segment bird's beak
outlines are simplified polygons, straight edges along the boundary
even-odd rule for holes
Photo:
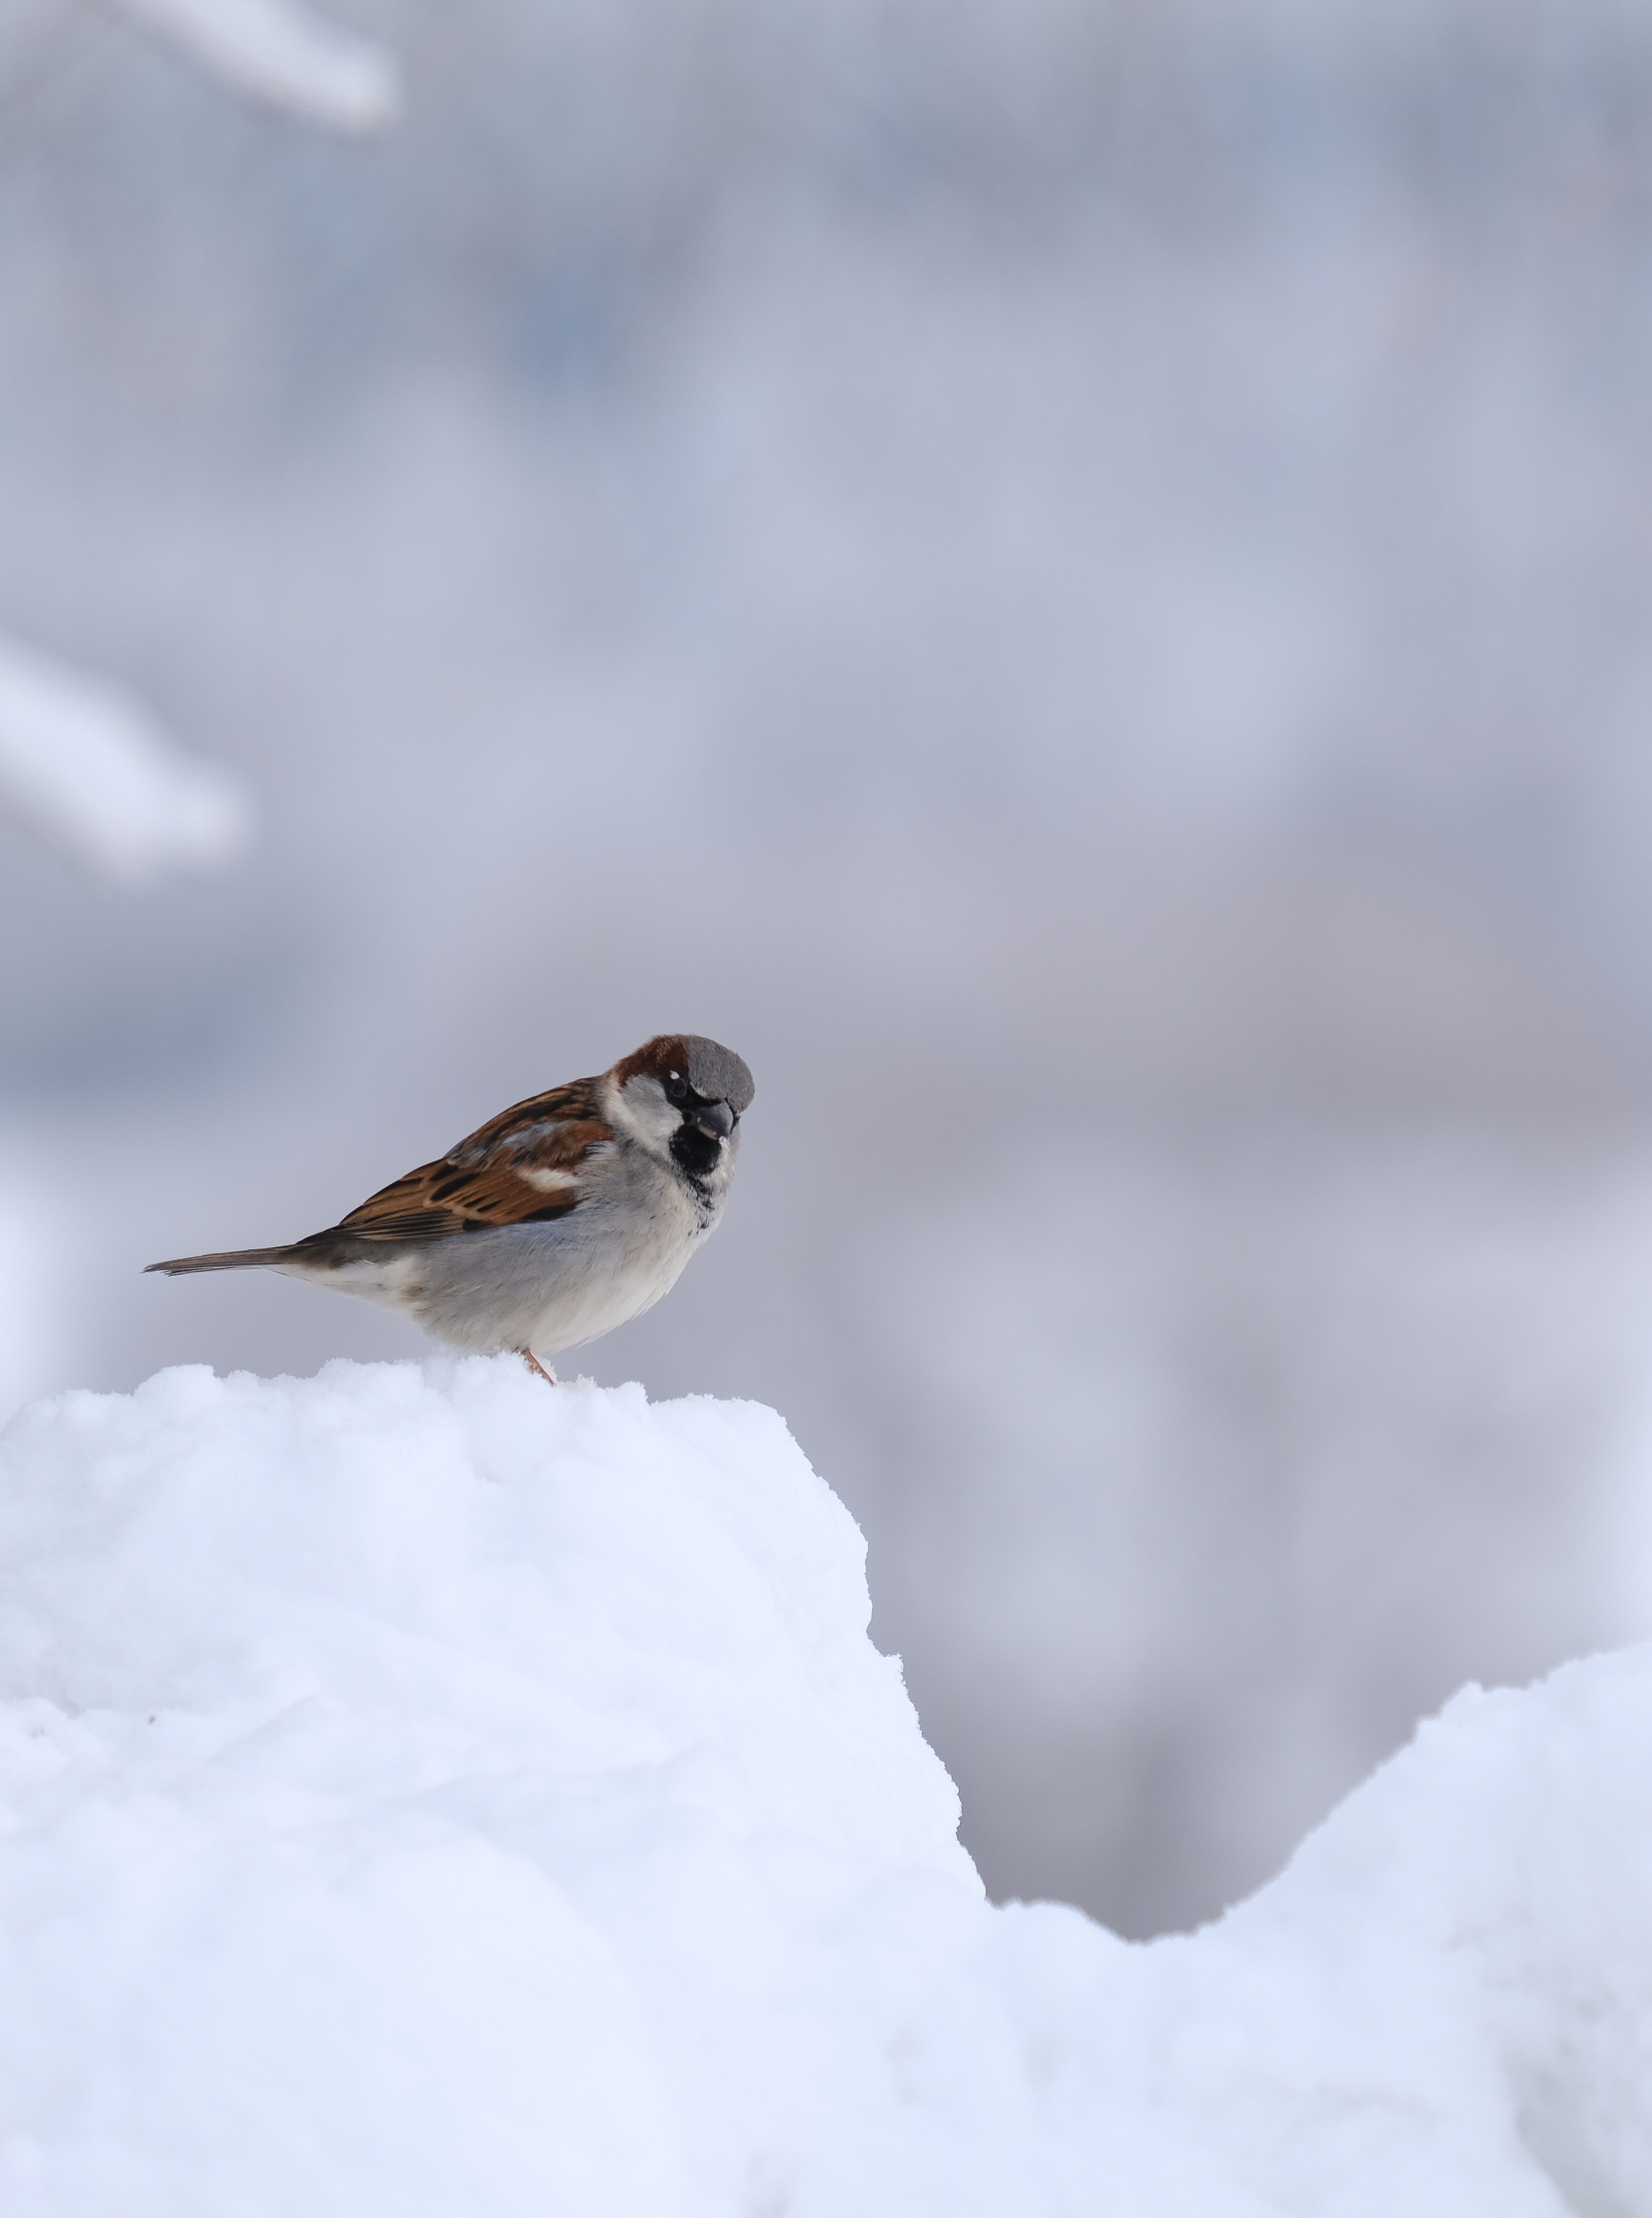
[[[692,1119],[692,1126],[708,1137],[724,1139],[731,1132],[736,1120],[727,1103],[720,1100],[704,1105],[696,1111]]]

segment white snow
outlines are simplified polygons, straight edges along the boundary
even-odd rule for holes
[[[214,871],[233,861],[245,848],[251,829],[251,807],[241,784],[228,772],[183,750],[142,704],[110,682],[59,662],[32,647],[0,635],[0,792],[82,858],[116,882],[140,885],[178,870]]]
[[[1272,1887],[1191,1937],[1127,1947],[1066,1908],[990,1906],[954,1836],[957,1801],[908,1704],[897,1664],[871,1647],[860,1534],[770,1410],[699,1399],[649,1406],[639,1388],[550,1390],[505,1360],[329,1367],[307,1381],[167,1371],[127,1397],[71,1393],[24,1412],[0,1440],[0,2193],[8,2218],[360,2218],[360,2213],[818,2218],[1093,2212],[1124,2218],[1254,2218],[1259,2213],[1612,2218],[1652,2207],[1652,1654],[1577,1664],[1530,1693],[1465,1694],[1320,1830]]]
[[[180,47],[236,90],[325,127],[348,132],[372,131],[392,121],[401,105],[398,74],[393,57],[378,43],[334,24],[301,0],[115,0],[129,16]]]

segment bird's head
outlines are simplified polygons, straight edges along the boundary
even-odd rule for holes
[[[654,1155],[668,1159],[696,1184],[704,1185],[730,1170],[737,1145],[740,1118],[755,1096],[755,1083],[741,1056],[710,1038],[696,1035],[659,1035],[617,1064],[609,1075],[610,1112],[616,1124]]]

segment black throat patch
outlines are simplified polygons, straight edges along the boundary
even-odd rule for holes
[[[711,1198],[705,1183],[718,1161],[721,1143],[717,1138],[685,1123],[673,1135],[669,1143],[671,1156],[704,1199]]]

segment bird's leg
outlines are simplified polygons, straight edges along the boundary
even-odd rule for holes
[[[525,1347],[519,1351],[529,1368],[552,1386],[557,1384],[554,1372],[542,1366],[531,1351]]]

